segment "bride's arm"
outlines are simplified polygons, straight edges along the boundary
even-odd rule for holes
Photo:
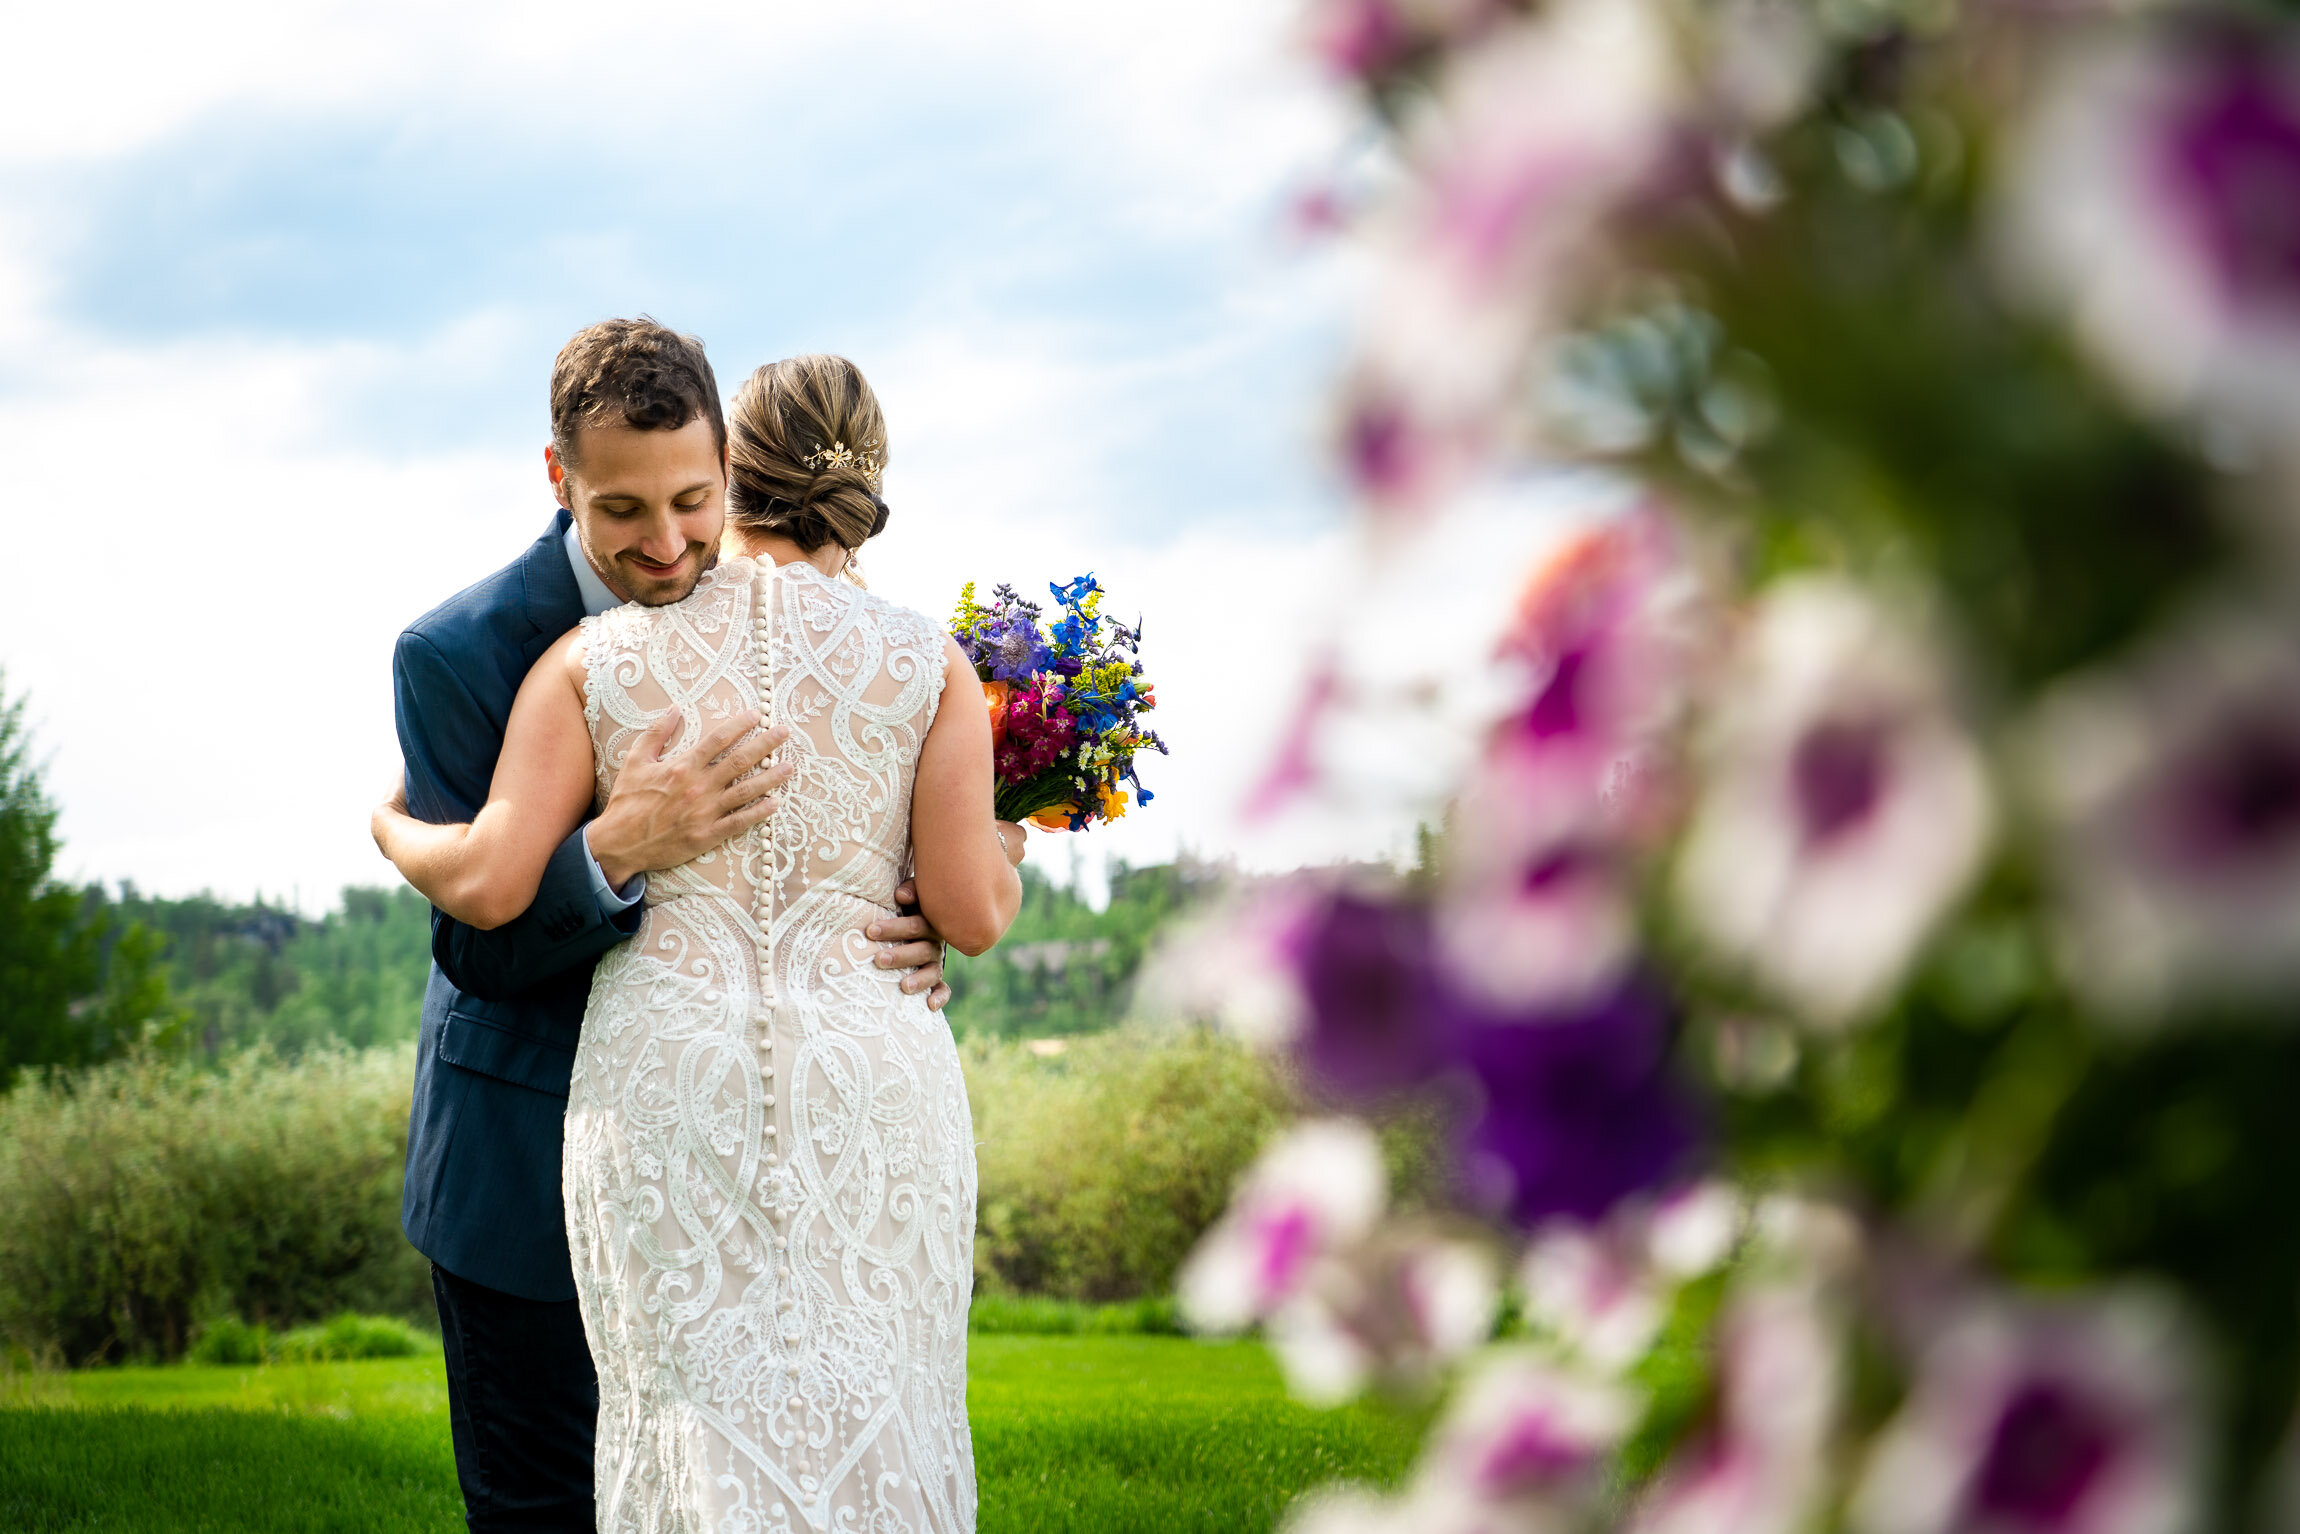
[[[913,793],[912,832],[920,913],[947,942],[969,956],[985,952],[1003,936],[1022,903],[1020,880],[994,817],[992,742],[988,714],[981,706],[962,706],[980,694],[975,672],[955,643],[946,640],[946,675],[942,704],[922,746]]]
[[[516,919],[533,902],[549,857],[583,819],[593,795],[593,752],[583,710],[575,650],[581,638],[579,629],[561,638],[531,669],[514,701],[486,805],[469,825],[432,825],[380,809],[373,820],[377,842],[405,879],[447,915],[471,927],[489,931]]]

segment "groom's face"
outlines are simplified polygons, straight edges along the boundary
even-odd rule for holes
[[[584,427],[575,436],[571,461],[562,462],[554,449],[546,448],[547,466],[559,503],[569,509],[583,549],[597,573],[615,596],[647,605],[673,604],[690,593],[715,556],[725,517],[726,466],[709,421],[700,417],[675,430],[641,430],[618,424]]]

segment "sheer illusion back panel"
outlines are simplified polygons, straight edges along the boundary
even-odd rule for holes
[[[975,1193],[971,1126],[955,1050],[941,1018],[874,964],[862,927],[887,913],[909,855],[909,802],[920,748],[941,696],[944,639],[932,621],[811,569],[728,560],[674,607],[622,609],[586,623],[586,706],[604,799],[634,739],[666,708],[680,712],[679,750],[710,725],[750,710],[790,726],[782,755],[794,772],[767,825],[649,881],[641,931],[599,966],[569,1100],[566,1197],[580,1296],[600,1375],[599,1527],[611,1530],[971,1530],[975,1487],[963,1404]]]

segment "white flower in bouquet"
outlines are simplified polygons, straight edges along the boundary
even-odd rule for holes
[[[1909,623],[1849,581],[1810,575],[1781,582],[1765,594],[1716,700],[1707,752],[1707,779],[1678,866],[1677,891],[1689,919],[1724,954],[1741,961],[1818,1023],[1835,1024],[1856,1016],[1887,997],[1929,930],[1976,874],[1994,818],[1984,765],[1956,714],[1942,663]]]

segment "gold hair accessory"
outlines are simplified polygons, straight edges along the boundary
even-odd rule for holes
[[[830,469],[855,469],[862,473],[870,490],[875,493],[879,490],[882,470],[879,444],[867,444],[858,450],[849,448],[842,440],[803,459],[806,467],[818,474]]]

